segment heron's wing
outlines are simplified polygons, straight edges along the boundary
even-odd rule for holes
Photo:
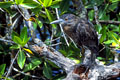
[[[83,45],[87,46],[90,50],[96,53],[97,51],[98,53],[98,41],[97,34],[92,25],[85,19],[80,19],[78,24],[77,25],[76,31],[76,35],[78,39],[77,38],[77,42],[80,46]]]

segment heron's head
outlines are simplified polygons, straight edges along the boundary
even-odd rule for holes
[[[51,22],[51,24],[60,24],[64,27],[67,26],[71,26],[69,27],[74,26],[75,26],[76,22],[77,24],[78,18],[78,17],[72,14],[65,14],[61,16],[59,20],[54,20],[56,21]]]

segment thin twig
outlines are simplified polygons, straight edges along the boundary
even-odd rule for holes
[[[98,9],[96,5],[94,6],[95,16],[95,20],[97,25],[101,26],[101,25],[98,20]]]
[[[18,6],[16,7],[18,11],[22,16],[25,20],[27,20],[23,13],[21,12]]]
[[[55,44],[50,45],[50,47],[56,46],[63,43],[60,42]]]
[[[12,69],[17,72],[18,72],[20,73],[13,77],[19,76],[21,74],[29,76],[33,78],[36,78],[40,79],[42,78],[34,75],[31,75],[24,72],[20,71],[16,68],[13,67]]]
[[[110,24],[119,25],[120,23],[120,21],[116,21],[108,20],[98,20],[99,23],[104,24]],[[92,21],[93,24],[95,24],[95,21]]]
[[[15,61],[18,55],[19,51],[18,51],[15,57],[15,59],[14,57],[9,68],[7,73],[6,78],[8,77],[10,73],[13,66],[13,64]]]
[[[59,37],[55,39],[53,39],[50,41],[45,41],[44,43],[52,42],[57,40],[61,38]]]
[[[64,32],[61,24],[59,24],[61,31],[66,42],[67,46],[69,46],[69,44]],[[58,12],[58,10],[59,9],[55,8],[57,17],[57,19],[60,19]]]
[[[50,44],[52,44],[53,34],[54,36],[54,30],[52,26],[52,33],[51,37]]]
[[[11,43],[15,44],[13,41],[9,40],[7,40],[0,38],[0,41]]]

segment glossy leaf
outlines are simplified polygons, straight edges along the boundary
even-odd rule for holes
[[[88,15],[91,22],[94,18],[94,10],[90,10],[92,11],[89,11]]]
[[[110,44],[115,41],[113,40],[108,40],[103,42],[105,43],[103,44]]]
[[[29,1],[31,2],[24,2],[21,4],[19,4],[23,7],[30,9],[35,8],[40,5],[40,4],[34,1]]]
[[[43,5],[44,7],[48,7],[52,4],[52,0],[44,0]]]
[[[33,27],[35,31],[37,27],[37,23],[35,22],[31,22],[33,23]]]
[[[27,63],[24,69],[24,72],[26,72],[30,70],[31,70],[35,69],[33,68],[33,64],[31,63],[28,64]]]
[[[20,68],[23,69],[25,63],[26,57],[23,51],[20,50],[20,51],[17,58],[17,62]]]
[[[37,67],[42,63],[40,59],[36,58],[31,58],[31,63],[27,64],[25,67],[24,71],[27,72],[25,71],[33,70]]]
[[[36,18],[37,23],[40,28],[42,28],[43,25],[41,21],[37,19]]]
[[[52,76],[52,71],[49,65],[45,62],[44,63],[43,72],[44,76],[48,78],[49,80]]]
[[[20,45],[22,45],[22,41],[20,37],[16,36],[14,36],[14,42]]]
[[[24,43],[27,39],[27,27],[23,27],[22,32],[21,30],[20,37],[21,39]]]
[[[106,26],[104,26],[101,31],[102,37],[101,35],[100,42],[101,43],[105,40],[106,36]]]
[[[49,10],[47,9],[45,9],[45,11],[50,22],[52,22],[54,20],[53,16]],[[56,25],[54,24],[51,25],[53,26],[51,27],[56,28]]]
[[[14,42],[14,36],[19,36],[19,34],[14,31],[12,33],[12,39]]]
[[[53,1],[51,5],[55,5],[62,1],[63,0],[57,0]]]
[[[3,75],[5,71],[6,64],[2,64],[1,66],[0,64],[0,75]]]
[[[15,1],[17,5],[23,3],[24,0],[15,0]]]
[[[9,48],[12,49],[19,49],[20,47],[20,45],[13,45]]]
[[[0,2],[0,8],[7,8],[14,4],[14,2],[10,1],[6,2]]]

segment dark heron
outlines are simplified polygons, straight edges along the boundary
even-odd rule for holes
[[[88,66],[87,69],[85,70],[85,74],[87,72],[88,69],[92,64],[94,64],[95,61],[96,55],[98,55],[98,50],[99,50],[99,47],[98,47],[98,37],[93,25],[89,22],[89,20],[85,18],[81,18],[73,14],[65,14],[61,16],[61,18],[59,20],[55,20],[55,21],[51,22],[51,24],[57,24],[60,23],[62,26],[64,31],[67,35],[73,39],[74,42],[77,44],[78,47],[80,48],[81,47],[83,51],[86,50],[84,49],[86,46],[91,51],[91,54],[90,57],[88,57],[88,59],[85,58],[83,58],[84,60],[83,61],[84,61],[83,64],[84,64],[84,62],[85,62],[85,65],[87,61],[87,65]],[[86,56],[86,54],[83,54],[84,55],[84,57]],[[77,69],[78,73],[79,73],[78,69]],[[76,73],[75,71],[76,71],[75,69],[74,72]],[[80,66],[77,67],[79,68]],[[84,61],[86,59],[86,61]]]

